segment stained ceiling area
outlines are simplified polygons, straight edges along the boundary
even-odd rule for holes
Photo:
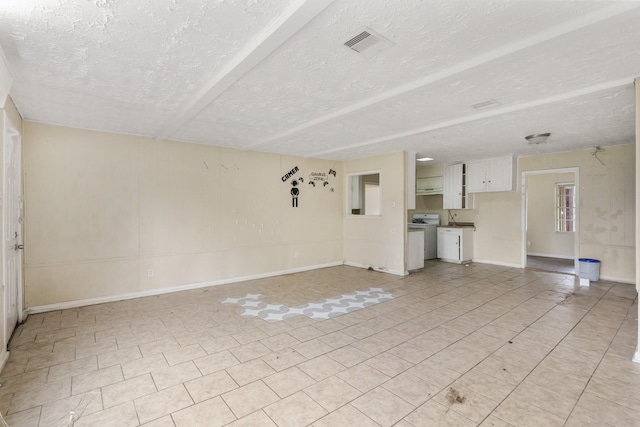
[[[526,155],[596,148],[635,142],[633,78],[640,76],[640,2],[487,0],[162,0],[1,0],[0,5],[0,46],[14,78],[10,95],[25,120],[73,127],[308,157],[346,160],[406,150],[447,163],[509,154]],[[526,144],[525,135],[548,132],[552,134],[545,144]]]

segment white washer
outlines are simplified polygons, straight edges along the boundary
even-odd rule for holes
[[[407,224],[409,229],[420,229],[424,230],[425,245],[424,246],[424,259],[433,259],[437,258],[437,228],[440,224],[440,214],[426,214],[414,214],[411,223]]]

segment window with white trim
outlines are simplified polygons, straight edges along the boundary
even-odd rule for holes
[[[556,232],[564,232],[571,233],[575,232],[575,183],[556,183]]]

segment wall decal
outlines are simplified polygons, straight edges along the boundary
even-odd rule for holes
[[[314,188],[316,185],[314,181],[313,181],[309,181],[309,185],[312,185]]]
[[[299,169],[298,166],[295,166],[294,168],[284,175],[282,177],[282,182],[285,182],[290,178],[296,173],[300,170]]]
[[[334,176],[335,178],[336,176],[336,171],[332,169],[330,169],[329,172],[329,174]]]
[[[297,188],[298,182],[294,179],[291,183],[293,187],[292,187],[291,191],[292,199],[292,207],[298,207],[298,198],[300,190]]]

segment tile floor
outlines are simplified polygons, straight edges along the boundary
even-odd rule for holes
[[[529,255],[527,258],[527,267],[534,269],[569,274],[575,274],[575,267],[574,260],[570,259],[562,259],[538,256],[533,256]]]
[[[465,266],[429,261],[422,271],[403,278],[344,266],[234,284],[34,315],[20,326],[11,344],[11,357],[0,377],[0,409],[10,427],[27,426],[65,427],[70,426],[295,426],[529,426],[640,425],[640,364],[631,363],[637,340],[637,295],[634,286],[601,281],[580,289],[574,276],[477,264]],[[294,307],[369,288],[382,288],[395,298],[340,316],[318,321],[303,315],[270,323],[258,317],[243,317],[241,306],[220,301],[249,294],[262,294],[261,302]]]

